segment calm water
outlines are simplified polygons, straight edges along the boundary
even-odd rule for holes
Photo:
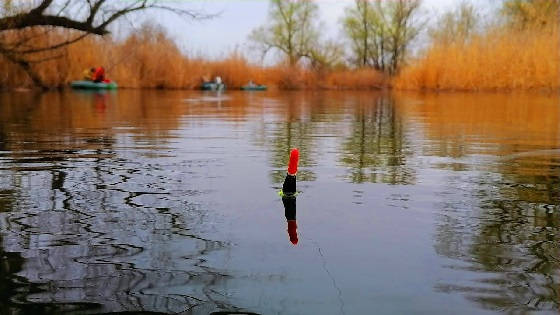
[[[136,311],[193,314],[232,311],[262,314],[470,314],[502,311],[520,313],[539,310],[556,315],[560,307],[560,98],[548,95],[317,93],[230,93],[220,96],[195,92],[123,91],[112,94],[78,93],[0,93],[0,314],[43,313],[98,313]],[[301,151],[297,204],[298,243],[291,244],[284,205],[277,193],[283,182],[289,149],[297,146]]]

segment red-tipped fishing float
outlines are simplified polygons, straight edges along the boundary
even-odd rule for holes
[[[282,192],[284,196],[294,196],[296,192],[296,177],[299,159],[299,152],[297,148],[291,149],[289,163],[287,173],[285,180],[283,184]]]
[[[291,175],[295,176],[297,173],[298,164],[299,160],[299,152],[297,148],[291,149],[289,162],[288,169],[288,174]]]

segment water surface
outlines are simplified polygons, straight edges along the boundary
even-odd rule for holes
[[[559,309],[560,259],[560,100],[556,95],[529,94],[430,94],[343,92],[226,93],[222,95],[195,92],[121,91],[114,93],[0,93],[0,313],[101,313],[135,311],[192,314],[233,311],[263,314],[461,314],[540,311],[556,315]],[[289,149],[297,146],[301,153],[296,214],[286,212],[278,193],[284,178]],[[297,242],[294,246],[287,231],[287,217],[297,219]]]

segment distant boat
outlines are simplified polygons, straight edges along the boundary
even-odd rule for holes
[[[117,89],[118,85],[114,82],[96,82],[84,80],[77,80],[79,81],[75,81],[71,82],[71,87],[75,89],[98,89],[96,90],[103,89]]]
[[[201,85],[201,90],[214,91],[221,91],[225,90],[226,87],[224,83],[206,82]]]
[[[250,91],[265,91],[267,90],[267,86],[265,85],[261,85],[249,84],[244,86],[243,87],[242,85],[241,90]]]

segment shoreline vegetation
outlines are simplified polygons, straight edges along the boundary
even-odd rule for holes
[[[467,41],[462,41],[447,43],[434,43],[423,56],[403,68],[401,72],[392,82],[396,89],[414,90],[477,91],[543,90],[550,91],[560,91],[560,36],[557,25],[549,29],[535,29],[519,31],[508,29],[493,29],[484,34],[474,36]]]
[[[212,60],[185,54],[160,26],[147,25],[123,40],[116,40],[108,36],[88,36],[76,42],[56,49],[32,54],[34,61],[30,63],[33,73],[47,86],[53,88],[67,88],[71,81],[80,79],[84,69],[101,65],[105,67],[108,77],[124,88],[171,89],[198,89],[203,81],[220,76],[229,89],[238,89],[250,81],[266,85],[273,90],[371,90],[388,89],[422,91],[560,91],[560,0],[505,0],[499,17],[482,25],[480,15],[467,3],[440,16],[435,25],[428,30],[429,40],[423,50],[407,54],[402,53],[410,48],[403,44],[401,53],[392,55],[376,50],[380,39],[382,48],[391,42],[391,34],[376,34],[375,17],[390,9],[379,1],[356,0],[354,8],[348,8],[344,26],[351,41],[345,45],[324,45],[309,43],[319,47],[324,47],[322,51],[307,47],[305,52],[287,52],[284,61],[271,66],[264,66],[253,63],[239,51],[233,51],[220,60]],[[40,47],[51,45],[83,34],[75,30],[40,26],[0,32],[0,43],[16,43],[21,38],[33,38],[33,45]],[[0,54],[0,90],[30,88],[37,86],[27,71],[10,60],[7,55]],[[252,37],[267,44],[275,39],[266,37],[268,29],[262,27]],[[361,46],[360,27],[373,33],[372,38],[364,37],[364,44],[370,39],[372,44]],[[279,1],[273,1],[277,8],[272,7],[271,14],[289,4]],[[271,32],[285,32],[285,26],[271,25]],[[344,59],[341,51],[352,50],[353,55]],[[317,10],[304,1],[306,7],[301,10]]]
[[[104,65],[109,78],[119,84],[119,88],[180,89],[199,89],[203,79],[211,80],[217,76],[221,77],[228,89],[238,89],[251,81],[266,85],[271,89],[290,90],[315,90],[319,89],[336,90],[354,89],[371,90],[383,89],[389,86],[389,77],[372,68],[353,69],[347,68],[315,70],[299,65],[290,66],[287,62],[269,66],[262,66],[251,63],[241,52],[234,51],[221,60],[209,60],[202,57],[189,56],[181,52],[173,40],[157,27],[147,26],[137,33],[131,35],[123,41],[115,41],[109,37],[105,38],[90,36],[61,50],[61,56],[40,63],[34,66],[37,74],[47,86],[56,88],[69,86],[70,81],[81,79],[81,75],[84,70],[97,65]],[[30,77],[19,67],[0,56],[0,68],[4,69],[4,75],[0,77],[0,88],[30,88],[34,86]],[[57,42],[69,36],[68,31],[57,33],[52,32],[39,40],[47,42]],[[46,53],[36,58],[48,58],[51,53]],[[36,28],[35,32],[42,31]]]

